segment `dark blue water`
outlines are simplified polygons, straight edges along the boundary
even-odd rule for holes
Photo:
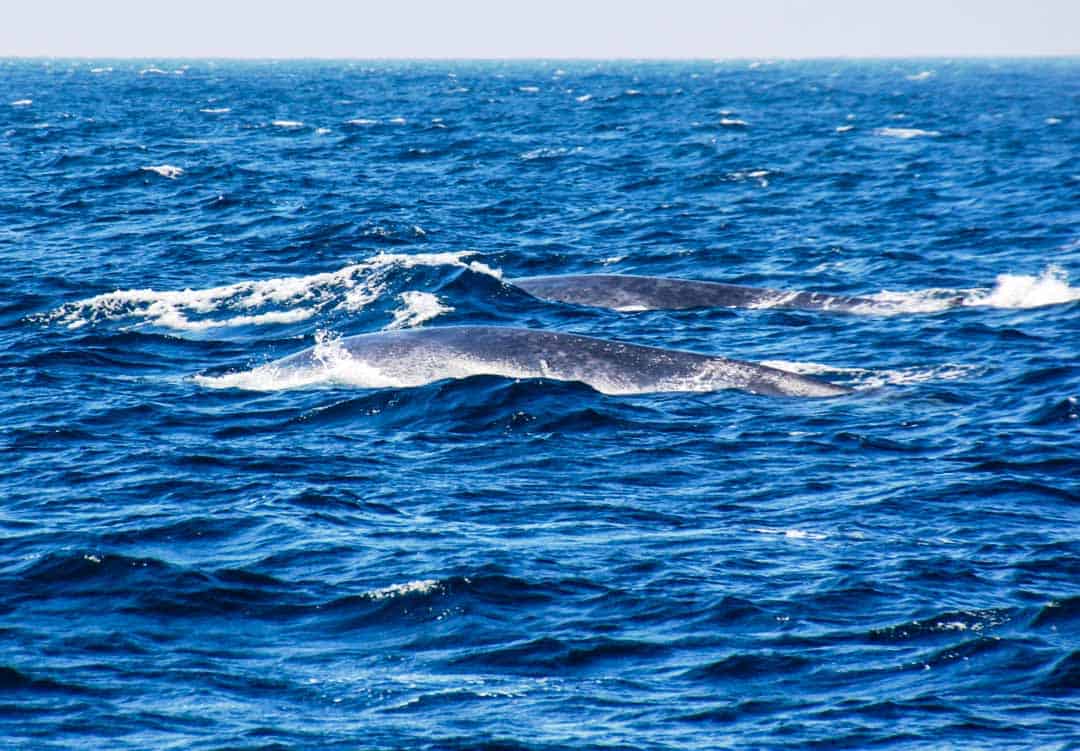
[[[627,64],[0,62],[0,746],[22,749],[1074,748],[1080,734],[1080,62],[1061,60]],[[403,389],[322,383],[297,390],[265,363],[316,343],[382,329],[456,324],[528,326],[771,362],[856,388],[853,396],[821,400],[762,397],[736,391],[610,396],[579,383],[480,376]],[[836,314],[771,309],[617,312],[538,301],[505,281],[520,275],[595,272],[654,274],[861,295],[893,303],[892,313]]]

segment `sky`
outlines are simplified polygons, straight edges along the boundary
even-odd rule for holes
[[[21,56],[91,57],[390,58],[750,58],[1080,55],[1080,0],[526,0],[289,0],[6,0],[0,25],[0,57]]]

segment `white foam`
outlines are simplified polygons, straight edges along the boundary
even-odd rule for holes
[[[882,127],[874,130],[874,133],[879,136],[897,138],[905,140],[920,137],[934,137],[942,135],[937,131],[914,128]]]
[[[402,125],[406,124],[407,120],[403,117],[394,117],[389,119],[390,124]]]
[[[288,120],[273,120],[271,125],[282,128],[293,129],[304,127],[304,123],[302,121]]]
[[[1047,117],[1044,122],[1048,125],[1057,125],[1062,123],[1061,119],[1057,117]]]
[[[372,599],[377,600],[409,594],[427,594],[436,590],[440,585],[439,581],[432,579],[417,580],[401,584],[393,585],[371,591],[365,594]]]
[[[521,92],[526,93],[538,93],[540,90],[540,88],[536,86],[522,86],[517,89]]]
[[[1067,273],[1061,267],[1050,265],[1038,276],[1003,274],[997,276],[995,287],[986,294],[974,296],[964,304],[1002,308],[1032,308],[1072,302],[1080,300],[1080,288],[1069,286]]]
[[[159,68],[155,67],[151,67],[140,70],[139,75],[168,75],[168,72]]]
[[[230,108],[226,107],[212,108],[209,107],[205,108],[201,108],[199,111],[203,113],[210,114],[223,114],[231,112]]]
[[[320,127],[315,130],[315,135],[325,135],[331,133],[330,128]]]
[[[467,259],[474,253],[466,251],[454,253],[403,254],[379,254],[362,262],[348,265],[336,271],[296,277],[286,277],[243,282],[210,288],[164,291],[141,289],[118,290],[66,304],[37,318],[44,323],[54,323],[72,328],[108,321],[131,321],[136,325],[149,325],[184,331],[201,331],[218,327],[290,323],[307,319],[327,308],[355,312],[375,301],[385,289],[386,278],[392,270],[420,266],[458,266],[501,279],[501,272],[481,262]]]
[[[906,76],[906,79],[910,81],[925,81],[935,76],[934,71],[928,70],[923,70],[918,73]]]
[[[782,536],[788,539],[801,539],[818,541],[827,539],[827,535],[793,528],[788,529],[776,527],[758,527],[747,530],[754,533],[770,535]]]
[[[722,117],[720,121],[719,125],[726,127],[747,127],[748,123],[744,120],[737,118]]]
[[[572,153],[580,153],[584,148],[579,146],[574,148],[562,147],[541,147],[524,152],[518,156],[523,160],[528,161],[543,158],[552,158],[566,155]]]
[[[347,120],[347,124],[358,126],[366,126],[378,124],[378,120],[366,118],[356,118],[356,119]]]
[[[835,128],[835,132],[840,133],[848,132],[854,129],[855,126],[850,124],[846,124],[844,125],[838,126]]]
[[[762,169],[757,170],[741,171],[732,172],[728,176],[728,178],[735,181],[754,180],[758,182],[761,187],[768,187],[769,183],[766,178],[772,173],[768,170]]]
[[[144,171],[151,171],[165,178],[174,179],[183,174],[184,170],[180,167],[166,164],[151,166],[145,166],[141,168]]]
[[[838,374],[846,376],[850,379],[848,386],[857,390],[875,389],[887,385],[908,385],[926,382],[960,380],[973,377],[984,369],[978,366],[963,364],[946,364],[938,366],[875,370],[871,369],[841,367],[812,362],[803,362],[779,360],[762,361],[761,365],[797,374],[815,376]]]
[[[396,329],[415,327],[444,313],[453,311],[454,307],[443,305],[435,294],[418,291],[407,291],[400,294],[399,299],[403,302],[403,307],[393,312],[393,321],[387,328]]]
[[[302,368],[284,368],[272,362],[249,370],[213,376],[195,375],[192,380],[200,386],[217,389],[240,389],[252,391],[270,391],[294,389],[322,385],[344,384],[364,388],[383,388],[396,386],[395,381],[384,376],[377,370],[359,361],[354,361],[350,353],[341,344],[339,338],[328,332],[321,331],[316,333],[316,342],[313,349],[314,367]]]
[[[1001,274],[997,276],[995,286],[990,289],[981,288],[959,289],[936,288],[898,292],[886,290],[866,297],[873,302],[867,306],[854,308],[851,312],[878,315],[888,315],[902,313],[933,313],[956,307],[987,307],[1003,309],[1026,309],[1073,302],[1080,299],[1080,288],[1069,286],[1067,273],[1060,267],[1051,264],[1039,276],[1011,274]]]
[[[577,102],[584,103],[589,101],[594,97],[590,94],[585,94],[579,96],[575,98]]]
[[[11,102],[11,106],[16,107],[24,107],[32,105],[33,99],[22,99]]]
[[[113,71],[113,67],[97,67],[90,70],[91,74],[100,74],[109,73]]]

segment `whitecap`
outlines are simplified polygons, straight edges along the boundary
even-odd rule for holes
[[[576,102],[584,103],[589,101],[594,97],[590,94],[585,94],[580,96],[576,97]]]
[[[501,272],[471,258],[473,251],[439,253],[403,254],[382,253],[332,272],[240,282],[211,288],[175,290],[132,289],[109,292],[66,304],[34,319],[42,323],[54,323],[72,328],[109,321],[131,321],[135,326],[151,325],[181,331],[200,331],[221,327],[291,323],[308,319],[326,309],[357,312],[378,299],[385,289],[387,277],[393,270],[421,266],[456,266],[501,279]]]
[[[140,70],[139,75],[168,75],[168,72],[162,69],[155,67],[151,67]]]
[[[208,107],[206,108],[201,108],[199,111],[203,113],[210,114],[223,114],[231,112],[231,109],[227,107],[223,107],[215,108]]]
[[[315,130],[315,135],[325,135],[331,133],[330,128],[320,127]]]
[[[378,123],[379,121],[375,119],[361,118],[354,119],[346,120],[347,124],[357,126],[365,126],[374,125]]]
[[[918,73],[906,76],[906,79],[910,81],[925,81],[935,76],[934,71],[928,70],[923,70]]]
[[[93,74],[100,74],[109,73],[113,71],[113,67],[96,67],[89,70]]]
[[[1062,123],[1062,119],[1057,117],[1049,117],[1044,120],[1045,124],[1050,125],[1057,125]]]
[[[748,127],[748,123],[744,120],[737,118],[732,118],[724,117],[719,122],[720,125],[726,127]]]
[[[32,105],[33,99],[22,99],[11,102],[11,106],[16,107],[24,107]]]
[[[273,120],[271,125],[282,128],[293,129],[304,127],[304,123],[302,121],[286,120]]]
[[[540,88],[536,86],[522,86],[517,89],[521,92],[526,93],[538,93],[540,90]]]
[[[397,329],[415,327],[444,313],[454,311],[454,307],[443,305],[435,294],[418,291],[408,291],[400,294],[399,299],[403,302],[403,307],[393,311],[393,320],[387,329]]]
[[[874,130],[874,133],[879,136],[889,137],[903,139],[910,139],[918,137],[935,137],[941,135],[938,131],[915,128],[882,127]]]
[[[184,169],[177,166],[166,164],[152,166],[144,166],[140,168],[144,171],[151,171],[165,178],[174,179],[183,174]]]
[[[389,119],[390,124],[402,125],[406,124],[407,120],[403,117],[394,117]]]
[[[850,124],[843,125],[835,127],[835,132],[839,133],[843,133],[848,132],[853,130],[855,126]]]

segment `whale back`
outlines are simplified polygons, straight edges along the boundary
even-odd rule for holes
[[[674,278],[616,274],[581,274],[525,277],[511,280],[514,285],[541,299],[580,305],[606,308],[618,311],[670,310],[712,307],[777,308],[808,310],[835,310],[842,311],[872,306],[872,301],[865,298],[830,295],[822,293],[780,290]]]
[[[848,393],[847,389],[816,379],[748,362],[677,350],[671,350],[558,332],[505,327],[464,326],[384,332],[356,336],[310,348],[272,364],[280,371],[292,373],[300,383],[319,382],[319,373],[326,373],[326,380],[370,387],[411,387],[449,378],[463,378],[475,375],[493,375],[511,378],[543,378],[582,382],[606,394],[629,394],[672,391],[709,391],[733,387],[758,394],[800,396],[833,396]]]

